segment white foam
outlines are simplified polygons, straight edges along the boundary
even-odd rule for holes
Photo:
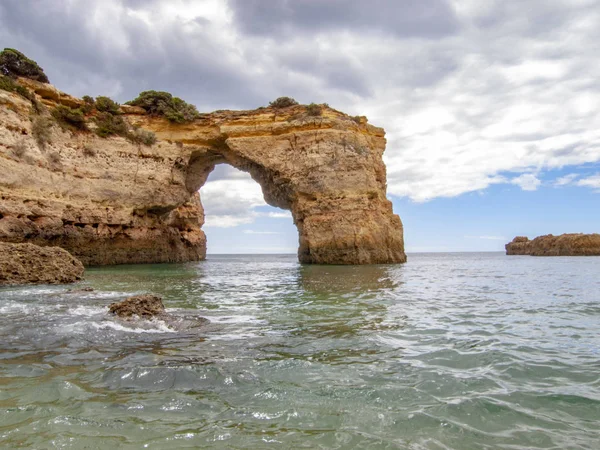
[[[140,334],[147,333],[151,334],[164,333],[176,333],[176,330],[170,329],[165,322],[159,321],[148,321],[145,323],[151,324],[156,326],[153,328],[129,327],[116,322],[90,323],[93,327],[99,330],[105,330],[110,329],[124,332]]]

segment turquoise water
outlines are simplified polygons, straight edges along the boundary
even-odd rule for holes
[[[335,449],[366,448],[447,449],[600,449],[600,258],[537,258],[484,254],[414,254],[404,266],[300,266],[293,256],[213,256],[201,263],[178,265],[130,266],[90,269],[82,286],[93,286],[94,292],[66,293],[68,287],[41,286],[0,289],[0,447],[5,448],[157,448],[312,448]],[[204,328],[174,331],[161,322],[120,323],[106,315],[108,303],[142,291],[159,293],[173,315],[207,317],[212,323]]]

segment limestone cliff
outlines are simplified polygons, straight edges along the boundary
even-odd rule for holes
[[[141,107],[121,106],[121,112],[130,124],[155,132],[158,142],[151,146],[136,145],[120,137],[101,138],[90,132],[66,131],[55,125],[50,126],[43,140],[36,131],[41,115],[32,111],[32,103],[13,92],[0,91],[0,240],[61,246],[88,265],[157,262],[178,262],[204,259],[206,251],[206,239],[202,229],[204,214],[198,192],[217,163],[226,163],[250,174],[261,186],[267,203],[291,211],[299,233],[299,261],[306,263],[343,264],[392,263],[405,261],[402,224],[386,197],[386,174],[382,156],[385,146],[384,130],[327,107],[317,116],[308,114],[304,105],[281,108],[265,108],[249,111],[220,111],[202,115],[191,123],[177,124],[160,117],[147,115]],[[50,111],[60,104],[72,107],[84,105],[81,100],[63,93],[48,84],[19,79]]]
[[[565,234],[558,236],[554,236],[550,234],[530,240],[526,237],[517,237],[505,246],[507,255],[557,256],[600,256],[600,234]]]

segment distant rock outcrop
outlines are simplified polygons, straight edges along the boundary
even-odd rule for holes
[[[555,256],[600,256],[600,234],[575,234],[565,234],[558,236],[554,236],[551,234],[537,237],[531,241],[526,237],[518,236],[505,246],[507,255]]]
[[[13,244],[0,242],[0,285],[47,284],[63,284],[76,282],[83,278],[84,268],[82,263],[65,250],[58,247],[42,247],[28,243],[20,244]]]

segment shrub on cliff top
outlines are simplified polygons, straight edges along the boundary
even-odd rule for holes
[[[298,102],[294,99],[290,97],[280,97],[275,100],[269,103],[270,108],[271,107],[278,108],[283,108],[298,105]]]
[[[135,99],[125,104],[142,107],[148,114],[162,116],[172,122],[179,123],[183,123],[190,122],[197,118],[199,114],[195,106],[187,103],[183,100],[167,92],[161,91],[144,91]]]
[[[109,113],[115,115],[120,113],[120,105],[108,97],[104,96],[98,96],[95,101],[95,106],[98,111],[103,112]]]
[[[0,54],[0,74],[14,78],[19,77],[23,77],[38,81],[45,83],[50,83],[42,68],[34,61],[28,58],[23,54],[15,49],[5,48]]]
[[[310,104],[306,106],[307,115],[312,116],[321,116],[322,114],[322,108],[320,105],[313,103]]]

